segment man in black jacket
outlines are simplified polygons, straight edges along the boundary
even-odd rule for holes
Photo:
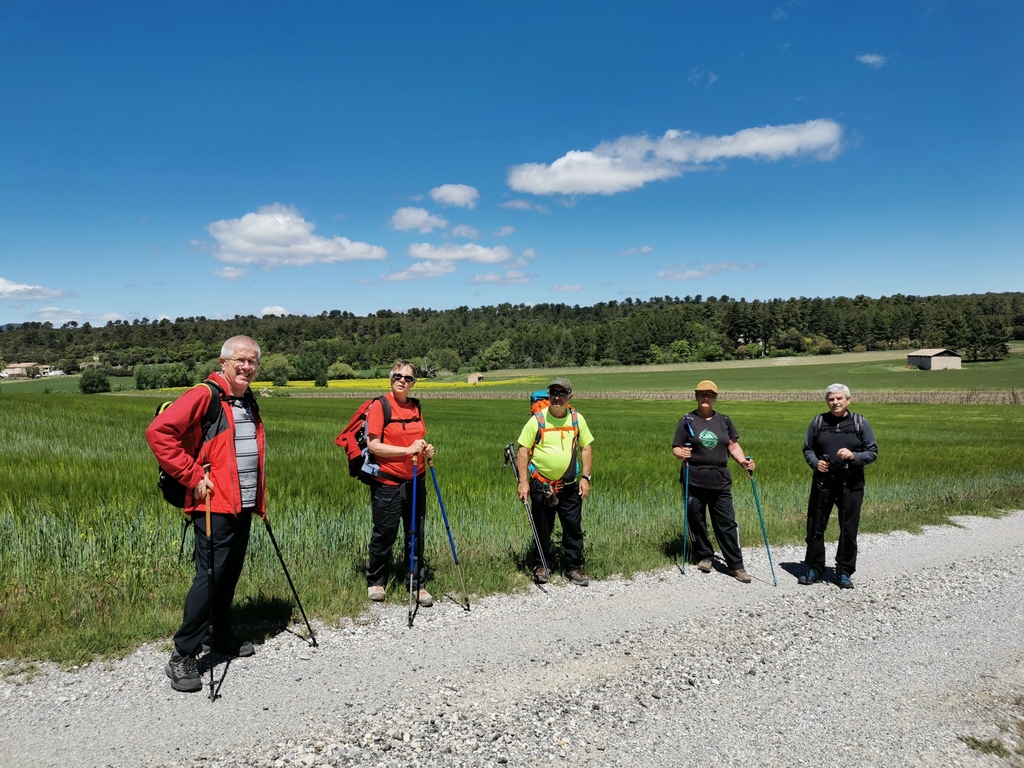
[[[862,415],[849,412],[850,390],[845,385],[837,383],[828,387],[825,392],[829,412],[814,417],[807,431],[803,451],[807,463],[814,471],[808,507],[805,563],[808,571],[798,579],[798,584],[807,585],[821,582],[825,568],[824,536],[833,506],[837,507],[840,533],[836,554],[836,578],[840,588],[853,589],[852,575],[856,570],[857,536],[864,493],[864,467],[877,459],[878,449],[871,426]]]

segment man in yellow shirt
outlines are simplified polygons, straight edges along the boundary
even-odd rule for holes
[[[564,566],[570,580],[578,586],[587,586],[590,582],[583,570],[582,500],[590,493],[593,437],[582,415],[568,405],[573,395],[571,383],[567,378],[557,377],[548,386],[549,406],[534,414],[524,427],[518,439],[517,461],[520,480],[517,491],[521,501],[530,500],[530,508],[547,564],[553,563],[554,555],[551,539],[556,513],[561,524]],[[547,583],[551,575],[541,564],[533,571],[537,583]]]

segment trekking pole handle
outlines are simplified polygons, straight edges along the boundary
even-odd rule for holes
[[[753,470],[748,469],[747,472],[748,472],[748,476],[749,478],[753,478]],[[745,458],[747,461],[751,461],[752,457],[750,455],[746,455]]]

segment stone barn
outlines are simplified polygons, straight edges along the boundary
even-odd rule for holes
[[[484,380],[484,375],[481,373],[472,373],[468,375],[468,384],[475,384]]]
[[[952,350],[946,349],[922,349],[907,355],[907,365],[924,370],[961,369],[961,356]]]

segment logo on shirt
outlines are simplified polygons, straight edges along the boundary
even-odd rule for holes
[[[702,445],[709,450],[718,446],[718,436],[712,431],[705,429],[700,434],[698,438]]]

